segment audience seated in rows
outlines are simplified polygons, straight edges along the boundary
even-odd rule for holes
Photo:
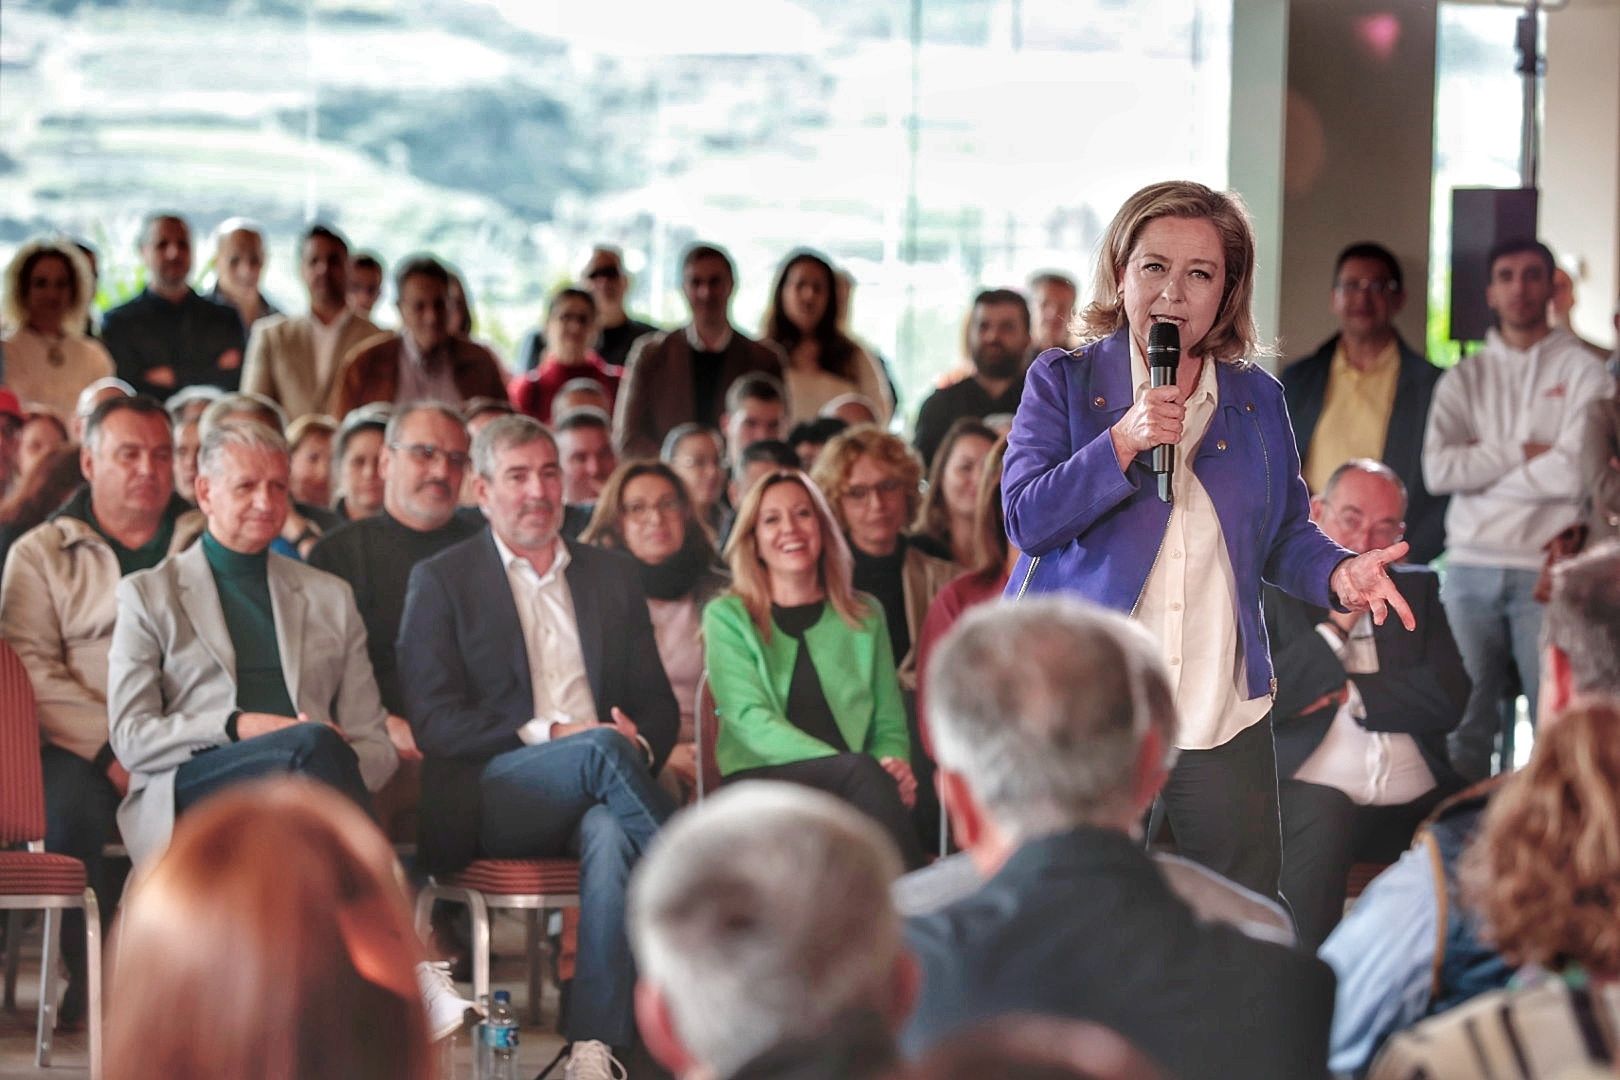
[[[1015,412],[1021,399],[1031,337],[1031,323],[1028,303],[1020,293],[1006,289],[983,290],[974,298],[967,329],[967,342],[973,369],[972,375],[935,391],[922,403],[917,416],[914,443],[925,464],[930,466],[946,432],[957,419],[964,417],[984,418],[992,414]]]
[[[224,390],[237,390],[247,337],[240,317],[234,308],[198,295],[187,283],[194,259],[188,222],[174,213],[159,213],[149,216],[142,228],[141,255],[146,268],[146,287],[137,297],[107,312],[102,323],[102,339],[115,364],[117,375],[135,390],[162,398],[194,384],[212,384]]]
[[[692,320],[676,330],[643,336],[630,352],[614,420],[615,447],[626,457],[654,457],[671,429],[687,421],[718,427],[724,407],[724,395],[737,378],[750,371],[762,371],[782,379],[787,359],[776,345],[753,340],[734,328],[728,310],[736,278],[731,257],[715,245],[699,244],[688,248],[682,259],[682,289]]]
[[[1334,1010],[1330,1063],[1336,1072],[1360,1074],[1390,1034],[1505,984],[1513,971],[1482,935],[1478,915],[1462,901],[1458,863],[1496,792],[1516,781],[1510,772],[1461,793],[1440,807],[1399,861],[1370,884],[1319,952],[1339,975],[1339,990]],[[1541,660],[1541,713],[1552,718],[1583,699],[1620,697],[1620,544],[1607,544],[1557,566],[1546,610]]]
[[[1066,599],[1043,599],[970,611],[942,644],[929,673],[930,718],[943,797],[959,839],[986,881],[976,891],[936,912],[909,920],[907,938],[922,967],[921,999],[901,1043],[912,1056],[976,1021],[1011,1012],[1032,1012],[1096,1021],[1127,1037],[1178,1078],[1324,1076],[1326,1035],[1333,1002],[1333,976],[1322,963],[1224,924],[1203,922],[1168,886],[1142,848],[1139,825],[1173,762],[1176,718],[1166,672],[1153,640],[1124,617]]]
[[[841,329],[839,301],[831,262],[816,252],[801,250],[789,254],[777,272],[763,326],[762,339],[777,346],[785,358],[785,380],[792,422],[815,418],[829,401],[854,393],[866,398],[876,411],[875,422],[886,424],[893,410],[893,396],[885,376],[875,360]]]
[[[225,393],[214,386],[196,385],[181,390],[170,396],[165,405],[171,421],[174,440],[174,492],[190,504],[195,505],[195,480],[197,469],[197,454],[200,444],[200,424],[202,415],[211,404]]]
[[[727,478],[725,443],[719,431],[696,423],[686,423],[673,428],[666,437],[659,457],[679,478],[688,494],[695,518],[708,533],[712,542],[721,537],[729,512],[724,495]]]
[[[1335,262],[1330,305],[1339,329],[1314,353],[1284,366],[1281,378],[1307,487],[1320,496],[1332,472],[1344,461],[1361,458],[1381,460],[1395,472],[1408,494],[1406,540],[1410,544],[1409,561],[1427,564],[1444,548],[1447,499],[1430,494],[1422,473],[1422,440],[1435,386],[1442,372],[1402,339],[1392,322],[1406,302],[1402,269],[1394,254],[1381,245],[1363,242],[1345,247]]]
[[[562,463],[565,501],[569,506],[583,508],[587,515],[618,463],[611,436],[611,421],[607,412],[585,405],[560,416],[550,427],[557,440]],[[565,530],[565,535],[575,536],[579,530]]]
[[[345,304],[349,267],[348,241],[334,229],[317,223],[304,231],[298,246],[301,276],[308,295],[308,314],[267,318],[253,326],[248,343],[241,388],[276,401],[291,417],[326,413],[331,406],[342,360],[363,343],[382,332],[365,317],[351,313]]]
[[[429,256],[415,256],[402,263],[394,277],[401,332],[382,335],[360,344],[342,362],[329,412],[341,418],[362,404],[438,400],[457,406],[476,396],[504,397],[505,381],[499,361],[488,349],[452,332],[449,306],[451,274],[444,264]]]
[[[629,918],[641,973],[636,992],[638,1019],[651,1052],[677,1077],[740,1080],[896,1077],[900,1068],[894,1039],[917,995],[918,968],[904,947],[900,922],[886,894],[901,868],[892,843],[875,823],[836,798],[798,785],[753,781],[727,789],[672,821],[633,878]]]
[[[917,797],[906,714],[881,603],[854,590],[850,550],[821,493],[801,472],[782,470],[759,479],[744,497],[726,551],[732,587],[703,611],[703,638],[712,690],[722,722],[716,746],[717,767],[728,782],[749,779],[781,780],[823,789],[855,805],[887,830],[909,868],[922,865],[922,852],[907,812]]]
[[[107,711],[112,747],[131,779],[117,817],[123,838],[137,867],[161,855],[177,818],[202,799],[246,779],[282,772],[306,773],[337,788],[363,807],[398,765],[365,647],[364,629],[348,585],[297,561],[269,553],[287,512],[287,449],[279,434],[256,422],[230,421],[204,433],[196,492],[207,525],[200,542],[149,570],[139,570],[117,583],[117,617],[109,653]]]
[[[366,631],[367,651],[387,718],[389,733],[403,757],[419,757],[405,717],[406,707],[396,663],[395,643],[398,636],[411,572],[418,563],[482,531],[484,524],[481,514],[459,511],[459,496],[470,462],[470,443],[459,414],[440,402],[405,404],[389,418],[378,468],[383,486],[383,506],[377,514],[347,523],[318,541],[308,558],[309,565],[347,581]]]
[[[920,506],[912,526],[912,535],[932,542],[940,552],[946,552],[959,571],[975,564],[979,530],[977,501],[984,464],[998,438],[995,432],[975,418],[963,417],[952,424],[946,433],[934,458]]]
[[[94,380],[114,375],[114,363],[102,343],[82,332],[94,290],[90,266],[76,245],[62,238],[30,241],[19,247],[6,268],[4,284],[4,320],[10,329],[0,342],[4,358],[4,382],[22,402],[45,407],[61,418],[72,416],[78,394]]]
[[[781,380],[767,373],[748,373],[738,377],[725,391],[725,410],[719,427],[725,438],[728,464],[733,478],[741,472],[741,455],[746,448],[762,440],[782,440],[788,428],[789,401],[787,390]],[[732,507],[739,505],[742,492],[732,494]]]
[[[381,298],[386,269],[379,257],[373,252],[362,251],[354,254],[348,277],[345,300],[349,311],[358,318],[370,321],[376,304]]]
[[[98,404],[116,396],[134,396],[136,390],[123,379],[114,376],[95,380],[79,393],[71,422],[71,438],[75,441],[82,441],[85,423]],[[206,390],[218,393],[217,388],[207,386]]]
[[[657,332],[658,327],[629,316],[623,304],[632,279],[625,269],[622,252],[615,246],[598,244],[592,251],[583,269],[580,280],[594,301],[596,318],[593,326],[592,349],[609,368],[622,368],[626,363],[631,349],[637,339],[647,334]],[[522,372],[532,372],[541,365],[553,330],[549,314],[545,325],[530,332],[519,345],[515,366]]]
[[[344,416],[338,430],[335,447],[335,460],[339,486],[334,511],[345,521],[362,520],[381,511],[384,500],[384,485],[380,470],[380,462],[385,443],[386,429],[393,412],[392,404],[377,402],[357,409]]]
[[[603,388],[606,399],[605,411],[610,414],[623,372],[621,367],[610,364],[592,347],[599,315],[595,298],[591,292],[575,287],[567,287],[553,294],[547,306],[544,352],[537,366],[512,378],[506,390],[517,411],[549,424],[555,412],[554,399],[561,388],[576,379],[587,379]]]
[[[1528,700],[1532,723],[1538,715],[1538,661],[1536,653],[1542,610],[1532,596],[1544,558],[1543,546],[1578,519],[1582,494],[1578,452],[1588,403],[1613,394],[1613,383],[1596,356],[1570,331],[1549,326],[1547,312],[1555,261],[1550,249],[1536,240],[1499,243],[1489,255],[1486,299],[1499,324],[1487,332],[1485,347],[1445,373],[1436,386],[1422,451],[1423,474],[1430,491],[1451,497],[1446,516],[1447,554],[1446,607],[1473,686],[1466,714],[1448,744],[1454,769],[1470,782],[1490,775],[1493,749],[1503,739],[1502,768],[1511,767],[1512,700],[1508,692],[1515,672]]]
[[[334,500],[333,470],[334,442],[339,426],[331,416],[309,413],[297,417],[287,426],[286,435],[290,450],[290,494],[294,502],[323,509],[331,516],[329,529],[342,521],[330,508]]]
[[[1417,619],[1412,633],[1391,621],[1375,627],[1368,613],[1342,613],[1312,606],[1267,584],[1261,592],[1277,683],[1273,709],[1284,853],[1281,882],[1306,948],[1317,949],[1342,916],[1349,873],[1355,862],[1392,863],[1410,843],[1415,830],[1442,799],[1463,786],[1448,762],[1445,739],[1463,715],[1470,684],[1441,603],[1439,575],[1419,565],[1397,565],[1390,573]],[[1365,458],[1351,460],[1332,472],[1311,504],[1311,517],[1330,539],[1355,553],[1399,542],[1407,499],[1399,478],[1386,464]]]
[[[563,479],[557,444],[548,430],[528,416],[504,416],[483,427],[471,445],[478,495],[489,529],[417,564],[411,574],[395,649],[406,714],[423,754],[419,864],[427,873],[449,873],[478,858],[576,857],[581,861],[579,951],[564,1034],[571,1044],[570,1076],[608,1076],[613,1054],[625,1054],[635,1041],[632,1001],[633,971],[625,931],[624,898],[630,870],[675,805],[655,780],[680,731],[678,707],[662,669],[645,600],[629,557],[561,539]]]
[[[1465,1080],[1480,1076],[1610,1076],[1620,1060],[1620,772],[1620,704],[1596,699],[1546,718],[1529,764],[1491,800],[1477,838],[1462,858],[1463,897],[1479,914],[1485,935],[1520,975],[1510,989],[1491,991],[1395,1036],[1372,1065],[1370,1080]]]
[[[312,505],[292,498],[289,480],[287,513],[273,547],[276,553],[303,560],[319,538],[327,531],[343,523],[338,514],[324,506]],[[257,422],[283,437],[287,424],[286,414],[276,403],[260,395],[249,392],[227,393],[209,404],[202,414],[198,426],[199,437],[205,440],[210,430],[230,421]],[[291,471],[291,459],[289,450],[289,478]]]
[[[703,606],[730,583],[706,531],[699,524],[692,499],[674,470],[659,462],[631,461],[619,467],[604,486],[580,542],[628,553],[635,561],[653,627],[660,664],[671,685],[680,713],[680,734],[658,779],[680,804],[694,793],[699,765],[695,753],[696,693],[706,664],[700,631]]]
[[[246,333],[263,319],[281,314],[278,308],[268,300],[260,290],[261,277],[267,256],[262,226],[244,217],[230,217],[216,226],[214,258],[212,265],[215,281],[206,298],[235,309]]]
[[[115,813],[131,779],[109,745],[107,708],[109,652],[117,611],[115,593],[120,577],[152,567],[196,537],[199,514],[172,493],[172,445],[168,415],[154,399],[117,397],[99,405],[89,420],[83,449],[66,449],[86,483],[41,526],[22,536],[10,551],[0,589],[0,635],[14,648],[29,674],[39,719],[46,802],[46,849],[80,859],[101,904],[103,920],[110,923],[120,895],[121,874],[103,859],[104,846],[116,838]],[[70,974],[62,1019],[74,1024],[83,1016],[85,988],[83,912],[68,911],[61,944]]]
[[[436,1075],[428,1019],[420,1003],[421,951],[415,940],[404,883],[388,842],[361,810],[320,784],[281,779],[240,784],[180,821],[169,850],[133,888],[122,918],[108,1009],[107,1080],[276,1080],[431,1079]]]

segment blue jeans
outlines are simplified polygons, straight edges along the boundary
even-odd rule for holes
[[[344,794],[369,813],[371,801],[360,774],[357,757],[342,736],[326,724],[302,723],[280,730],[199,753],[177,770],[174,788],[175,811],[177,818],[206,797],[248,780],[277,775],[298,774],[324,783]]]
[[[640,749],[608,726],[503,753],[488,761],[481,776],[480,851],[494,858],[577,857],[581,864],[579,949],[565,1034],[570,1041],[594,1040],[625,1049],[634,1042],[633,993],[635,971],[626,931],[626,892],[632,868],[675,808],[672,799],[653,780]]]
[[[104,933],[108,928],[122,892],[125,867],[109,864],[103,857],[104,846],[116,836],[116,812],[121,798],[109,779],[93,763],[55,745],[45,744],[41,749],[46,811],[45,850],[78,858],[86,867],[87,881],[96,892]],[[69,908],[63,915],[61,942],[62,956],[72,980],[82,983],[86,970],[83,911]]]
[[[1530,719],[1534,724],[1540,673],[1539,640],[1544,608],[1532,596],[1538,573],[1532,570],[1470,566],[1448,566],[1442,585],[1442,601],[1472,687],[1462,720],[1448,738],[1448,751],[1456,771],[1471,783],[1490,775],[1492,752],[1501,736],[1503,768],[1511,767],[1514,700],[1509,696],[1514,670],[1530,705]]]

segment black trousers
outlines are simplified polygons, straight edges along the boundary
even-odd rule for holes
[[[921,868],[925,860],[911,817],[900,798],[897,783],[870,754],[847,752],[783,765],[759,767],[730,774],[726,778],[727,784],[749,780],[770,780],[801,784],[829,793],[849,803],[876,821],[894,839],[907,870]]]
[[[75,857],[85,864],[88,882],[96,892],[103,933],[108,930],[121,895],[128,866],[104,859],[103,848],[116,834],[115,813],[122,799],[105,774],[90,762],[51,743],[41,746],[47,819],[46,850]],[[71,908],[62,914],[61,952],[72,981],[83,983],[87,960],[84,932],[84,912]]]
[[[1178,853],[1267,898],[1278,899],[1282,858],[1277,776],[1270,714],[1221,746],[1205,750],[1183,750],[1160,795],[1152,818],[1157,821],[1161,812],[1168,819]]]
[[[1332,787],[1291,779],[1281,784],[1281,809],[1284,834],[1283,891],[1294,914],[1302,947],[1315,951],[1342,918],[1349,872],[1356,861],[1393,862],[1409,847],[1415,830],[1445,795],[1438,787],[1410,802],[1391,806],[1358,806],[1344,793]]]

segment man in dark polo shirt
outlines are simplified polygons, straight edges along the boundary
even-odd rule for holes
[[[147,287],[140,295],[105,314],[101,338],[114,359],[117,374],[137,390],[163,399],[186,385],[207,384],[234,391],[239,385],[246,336],[239,314],[231,307],[202,297],[190,288],[187,279],[192,267],[191,234],[186,221],[175,214],[161,213],[149,216],[143,229],[140,250],[147,269]]]
[[[397,676],[394,648],[411,571],[418,562],[482,530],[485,521],[475,508],[458,514],[458,499],[469,462],[469,437],[456,411],[440,403],[416,403],[395,414],[388,423],[379,468],[384,481],[383,512],[345,525],[320,540],[307,558],[310,565],[348,581],[367,632],[368,651],[395,742],[410,736],[408,726],[397,732],[404,709]]]
[[[1024,297],[1011,289],[982,290],[974,300],[968,331],[968,340],[974,371],[971,376],[935,391],[921,404],[913,442],[926,463],[930,463],[951,424],[963,416],[981,419],[998,413],[1015,413],[1023,390],[1023,372],[1031,341],[1030,309]]]

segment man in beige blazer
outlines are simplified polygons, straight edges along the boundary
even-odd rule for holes
[[[117,588],[118,615],[109,655],[108,713],[112,748],[131,778],[117,817],[132,859],[139,865],[159,855],[168,842],[176,816],[211,793],[250,778],[295,771],[331,784],[364,806],[395,771],[397,760],[367,653],[364,627],[346,582],[269,551],[288,509],[288,455],[281,436],[254,422],[234,421],[208,432],[199,453],[198,502],[208,525],[200,543],[152,568],[123,578]]]
[[[382,332],[364,316],[351,314],[346,306],[348,246],[343,237],[327,226],[316,224],[306,230],[300,244],[301,274],[310,298],[310,313],[299,317],[273,316],[258,321],[253,327],[247,347],[241,389],[261,393],[280,403],[290,418],[326,411],[343,358],[361,343]]]

